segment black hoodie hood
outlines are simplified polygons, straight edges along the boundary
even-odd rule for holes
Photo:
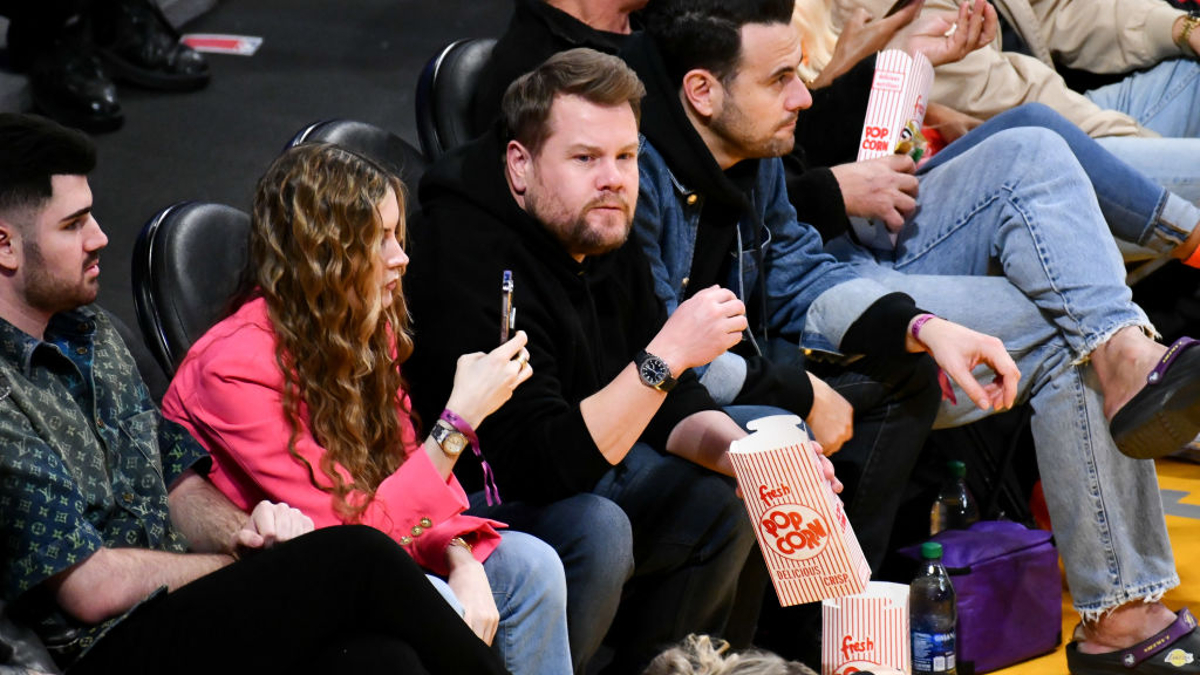
[[[565,251],[562,245],[541,223],[519,206],[511,192],[505,176],[504,160],[506,144],[501,135],[500,124],[496,123],[481,137],[452,151],[437,162],[422,178],[419,189],[419,199],[424,208],[435,209],[441,204],[450,203],[460,209],[464,206],[485,213],[497,222],[495,226],[510,229],[525,246],[533,250],[543,262],[557,274],[573,277],[602,277],[608,271],[613,253],[589,256],[580,264]]]
[[[680,84],[671,80],[656,44],[652,38],[643,32],[630,37],[621,55],[642,80],[647,92],[642,107],[641,132],[663,156],[673,172],[686,187],[704,193],[707,200],[714,200],[740,210],[751,210],[747,194],[757,174],[759,159],[743,160],[727,172],[722,170],[688,117],[679,96]]]
[[[752,200],[760,159],[743,160],[724,172],[688,117],[679,96],[680,84],[671,81],[655,40],[643,32],[631,38],[622,56],[641,78],[648,93],[643,101],[641,132],[666,161],[674,175],[688,188],[702,195],[704,200],[693,258],[688,295],[715,283],[725,285],[730,277],[729,265],[734,258],[726,254],[737,250],[738,223],[749,223],[749,228],[740,234],[743,250],[753,250],[758,259],[759,282],[749,296],[741,298],[751,310],[751,325],[763,338],[767,337],[765,296],[760,292],[765,286],[765,267],[762,255],[763,225]],[[758,349],[751,332],[751,343]]]

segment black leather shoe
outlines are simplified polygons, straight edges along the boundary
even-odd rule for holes
[[[114,78],[152,89],[171,91],[190,91],[204,87],[211,78],[210,69],[203,56],[179,42],[179,34],[172,28],[156,5],[149,0],[118,0],[105,8],[101,14],[92,17],[93,36],[105,65]]]
[[[115,85],[107,76],[95,56],[85,45],[59,40],[35,56],[28,69],[34,106],[41,112],[65,125],[79,128],[92,132],[113,131],[123,124],[123,114],[117,98]]]

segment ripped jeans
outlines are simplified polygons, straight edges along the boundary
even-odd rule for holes
[[[1151,327],[1144,313],[1132,301],[1120,257],[1105,224],[1088,179],[1062,137],[1044,129],[1024,128],[1002,131],[921,176],[917,210],[902,231],[895,250],[870,250],[842,236],[826,248],[840,259],[852,263],[861,274],[914,297],[919,307],[1002,340],[1021,371],[1017,401],[1033,406],[1032,429],[1047,503],[1076,611],[1088,620],[1107,610],[1134,600],[1156,599],[1179,582],[1166,529],[1153,461],[1133,460],[1119,453],[1109,433],[1097,377],[1086,361],[1092,350],[1125,326]],[[958,389],[956,406],[943,401],[935,427],[953,427],[987,416]],[[988,380],[992,374],[981,367],[975,375]]]

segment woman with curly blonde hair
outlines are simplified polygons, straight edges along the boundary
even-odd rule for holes
[[[277,159],[259,182],[253,210],[246,292],[237,309],[195,344],[179,368],[163,403],[164,414],[185,426],[213,455],[212,483],[244,509],[263,499],[287,502],[310,516],[318,528],[352,522],[370,525],[388,534],[410,553],[480,638],[496,647],[513,673],[567,673],[571,670],[565,618],[565,582],[560,561],[552,548],[531,536],[515,532],[498,533],[499,522],[464,515],[469,501],[452,472],[459,452],[469,444],[478,452],[473,429],[531,375],[523,331],[491,352],[460,356],[447,406],[423,444],[419,441],[400,365],[413,353],[401,281],[408,259],[404,251],[403,184],[375,162],[330,144],[311,144],[290,149]]]

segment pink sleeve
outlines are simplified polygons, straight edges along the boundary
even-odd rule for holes
[[[290,430],[281,401],[282,377],[275,362],[273,337],[260,327],[249,325],[188,354],[163,401],[163,415],[185,426],[214,457],[212,482],[246,511],[262,499],[286,503],[308,515],[319,528],[347,522],[334,510],[332,494],[313,485],[307,468],[288,452]],[[408,458],[397,471],[380,484],[373,499],[356,522],[376,527],[401,543],[421,566],[437,574],[446,574],[445,548],[453,537],[462,536],[473,544],[476,558],[482,562],[499,543],[496,521],[462,515],[468,504],[464,491],[452,474],[449,481],[443,480],[424,451],[410,444]],[[324,451],[305,426],[296,440],[296,452],[310,463],[320,485],[331,485],[318,464]],[[361,493],[351,493],[350,500],[365,498]]]

